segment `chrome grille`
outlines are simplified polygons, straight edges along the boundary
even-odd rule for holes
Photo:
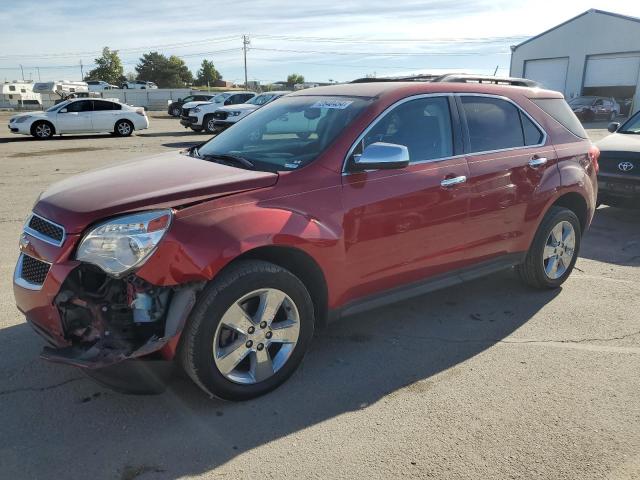
[[[16,282],[28,288],[37,288],[41,287],[45,280],[50,268],[50,264],[34,258],[25,254],[21,254],[18,263],[16,271]]]
[[[58,225],[35,214],[32,214],[27,223],[25,230],[28,233],[49,243],[52,243],[58,245],[62,244],[65,235],[64,228]]]
[[[189,116],[189,113],[191,109],[189,108],[183,108],[182,111],[182,116],[185,117]]]
[[[228,118],[228,112],[221,111],[217,111],[213,113],[214,118],[221,120],[224,120]]]

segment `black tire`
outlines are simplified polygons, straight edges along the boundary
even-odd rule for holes
[[[132,122],[128,120],[120,120],[115,123],[114,130],[114,135],[121,137],[127,137],[132,134],[134,130],[134,126]]]
[[[179,117],[181,114],[182,109],[180,107],[176,106],[175,106],[171,108],[171,110],[170,114],[174,117]]]
[[[52,138],[55,133],[55,128],[50,122],[46,121],[37,121],[32,125],[31,130],[31,135],[37,139],[44,140]]]
[[[239,261],[224,271],[207,286],[201,293],[181,337],[178,358],[183,368],[193,381],[208,394],[222,399],[239,401],[254,398],[272,391],[288,379],[300,364],[310,344],[314,329],[314,310],[312,301],[306,287],[297,277],[287,270],[269,262],[255,260]],[[212,352],[216,331],[224,314],[234,302],[251,292],[264,288],[275,288],[287,294],[294,302],[299,314],[299,333],[298,340],[286,363],[270,377],[258,383],[246,384],[237,383],[224,376],[217,367]]]
[[[574,212],[566,208],[553,206],[549,209],[538,229],[534,237],[534,239],[524,262],[516,267],[518,273],[523,282],[535,288],[542,289],[552,289],[557,288],[568,278],[572,271],[579,254],[582,233],[580,222]],[[569,222],[573,227],[575,234],[575,246],[572,258],[569,265],[564,273],[557,278],[550,278],[545,271],[543,256],[547,240],[553,228],[563,221]]]
[[[203,129],[208,133],[214,134],[218,132],[218,128],[214,125],[214,119],[212,115],[206,115],[203,120]]]

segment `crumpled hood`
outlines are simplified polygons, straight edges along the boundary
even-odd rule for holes
[[[630,134],[614,133],[595,143],[602,152],[608,151],[627,152],[638,152],[640,156],[640,134]]]
[[[173,207],[235,193],[271,186],[277,182],[277,173],[246,170],[191,157],[176,151],[77,175],[56,183],[42,193],[34,209],[35,213],[64,226],[69,234],[83,231],[91,223],[117,214],[148,209]]]
[[[205,104],[210,104],[215,102],[209,101],[191,101],[193,102],[184,103],[182,107],[186,109],[191,109],[197,106]],[[222,105],[222,103],[219,104]]]
[[[236,105],[231,105],[222,107],[217,110],[220,111],[227,111],[225,112],[234,111],[250,111],[257,110],[260,106],[252,104],[234,104]]]

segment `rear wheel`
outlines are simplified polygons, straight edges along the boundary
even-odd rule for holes
[[[50,139],[55,133],[53,125],[51,123],[44,121],[40,121],[34,123],[31,128],[31,135],[38,139]]]
[[[181,114],[181,108],[176,106],[171,108],[171,115],[175,117],[179,117]]]
[[[314,313],[312,301],[303,283],[289,271],[271,263],[260,261],[243,261],[231,267],[208,285],[200,296],[182,336],[179,357],[185,371],[206,393],[228,400],[244,400],[256,397],[275,389],[287,379],[300,364],[309,346],[314,331]]]
[[[581,238],[581,228],[580,223],[575,213],[568,209],[561,207],[552,207],[545,216],[535,236],[524,263],[517,266],[518,273],[524,282],[535,288],[557,288],[567,279],[573,269],[578,256]]]
[[[128,120],[119,120],[115,125],[114,132],[117,136],[124,137],[130,136],[133,132],[134,128],[133,124]]]

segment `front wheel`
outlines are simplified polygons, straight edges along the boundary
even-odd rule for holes
[[[54,129],[52,125],[48,122],[44,121],[40,121],[33,124],[31,128],[31,133],[35,138],[40,139],[50,139],[54,134]]]
[[[559,287],[569,276],[573,269],[578,256],[581,239],[581,225],[575,213],[567,208],[559,207],[552,207],[545,216],[535,236],[532,244],[524,262],[516,267],[523,281],[533,287],[542,289]]]
[[[214,134],[218,132],[218,128],[215,123],[215,120],[213,116],[206,116],[204,119],[203,123],[204,129],[205,129],[207,133],[211,133]]]
[[[130,136],[133,132],[134,128],[133,124],[127,120],[119,120],[115,125],[114,132],[117,136],[124,137]]]
[[[179,358],[186,373],[208,394],[229,400],[245,400],[262,395],[276,388],[290,377],[302,361],[312,338],[314,327],[314,311],[312,301],[304,284],[292,273],[274,264],[262,261],[242,261],[230,267],[207,286],[200,296],[182,336],[179,351]]]

